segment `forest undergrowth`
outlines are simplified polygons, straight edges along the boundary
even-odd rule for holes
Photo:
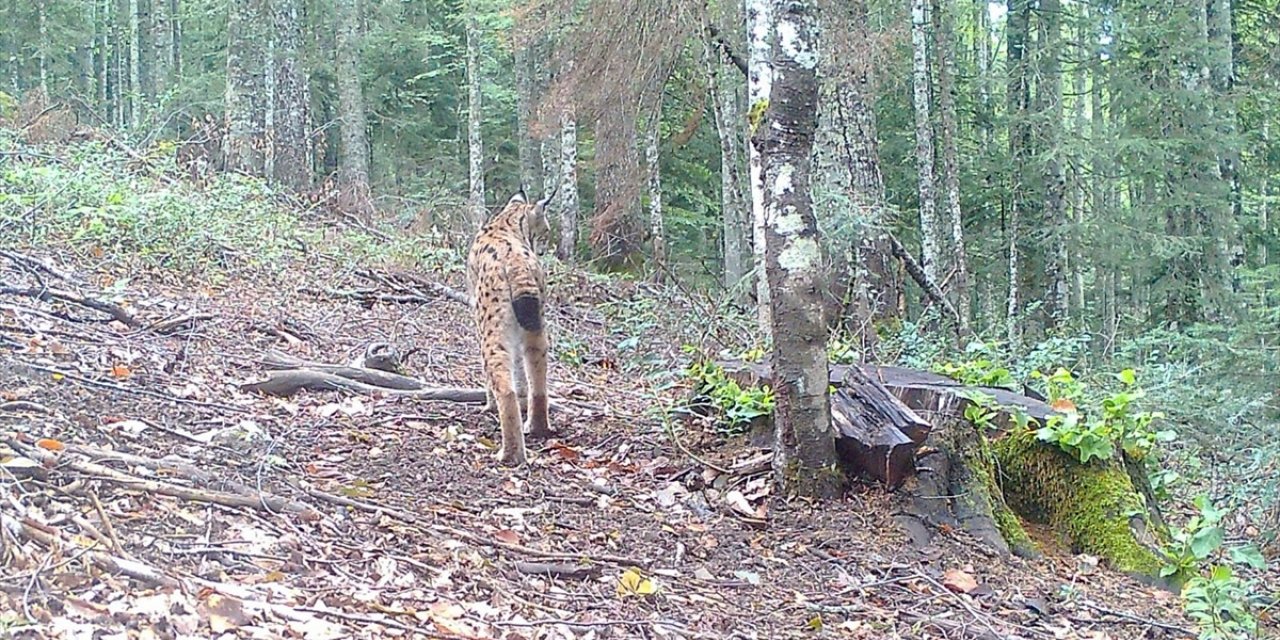
[[[109,140],[33,147],[12,130],[0,133],[0,427],[4,490],[0,630],[22,637],[83,637],[106,628],[148,637],[201,637],[228,632],[247,637],[619,637],[1081,638],[1276,637],[1277,570],[1252,549],[1275,550],[1280,444],[1261,437],[1276,422],[1276,352],[1211,326],[1131,336],[1100,349],[1097,336],[1064,334],[1011,354],[994,340],[956,348],[924,321],[883,329],[880,351],[894,362],[986,386],[1070,387],[1079,404],[1113,402],[1127,369],[1141,382],[1143,409],[1162,414],[1158,464],[1149,467],[1176,535],[1165,562],[1191,579],[1182,596],[1118,575],[1059,548],[1038,560],[999,558],[954,531],[923,551],[910,548],[892,523],[893,497],[870,483],[856,483],[842,500],[818,506],[777,497],[749,440],[684,415],[692,362],[762,351],[752,336],[753,317],[709,293],[551,266],[552,387],[560,436],[536,450],[530,468],[511,472],[493,462],[497,425],[474,404],[322,390],[277,399],[246,391],[273,352],[340,365],[376,341],[399,349],[406,373],[439,387],[479,387],[479,367],[466,309],[446,293],[461,289],[461,239],[433,229],[414,236],[390,224],[362,224],[325,205],[283,197],[259,180],[226,175],[195,186],[174,176],[172,148],[134,150]],[[835,338],[833,361],[858,356]],[[762,398],[745,392],[727,408]]]

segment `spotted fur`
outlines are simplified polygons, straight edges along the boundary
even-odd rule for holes
[[[538,259],[545,251],[550,234],[545,211],[547,199],[530,205],[522,194],[514,195],[503,209],[483,226],[471,246],[467,261],[467,277],[484,369],[489,410],[496,408],[501,426],[502,442],[499,460],[506,465],[520,465],[526,461],[525,430],[530,437],[543,438],[550,435],[546,375],[549,344],[544,325],[545,273]],[[522,403],[528,412],[522,428]]]

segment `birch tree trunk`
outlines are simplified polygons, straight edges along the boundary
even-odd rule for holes
[[[308,139],[309,105],[307,85],[309,81],[302,57],[301,0],[274,0],[273,12],[275,37],[275,96],[274,177],[281,184],[292,190],[299,191],[308,188],[313,180]]]
[[[647,179],[652,257],[654,265],[654,282],[662,283],[666,279],[668,267],[666,256],[665,227],[663,208],[659,148],[660,111],[656,111],[646,130],[645,150]]]
[[[360,0],[337,0],[336,9],[337,29],[335,42],[337,71],[338,111],[341,144],[338,162],[339,183],[348,194],[357,212],[364,213],[369,210],[369,156],[363,95],[359,72],[361,51],[360,12]]]
[[[43,96],[47,99],[49,95],[48,80],[48,52],[51,48],[48,32],[47,0],[36,0],[36,7],[39,38],[37,52],[39,80],[39,87]]]
[[[774,50],[774,78],[763,120],[752,136],[761,152],[766,183],[765,273],[771,295],[774,346],[771,363],[776,396],[773,468],[780,482],[791,494],[834,498],[842,488],[830,418],[828,391],[827,329],[822,306],[822,257],[810,194],[811,157],[816,123],[818,46],[815,9],[809,0],[779,0],[774,17],[779,40]]]
[[[560,259],[570,263],[574,262],[577,250],[580,213],[577,183],[577,142],[575,117],[570,104],[560,115],[560,186],[556,194],[561,201],[560,210],[560,241],[557,248],[557,254]]]
[[[108,0],[92,0],[94,33],[91,48],[93,53],[94,93],[97,106],[109,115],[107,73],[109,68],[107,58],[109,47],[107,14],[109,4]]]
[[[171,87],[172,73],[169,62],[170,41],[172,34],[170,24],[174,17],[170,14],[171,6],[168,0],[153,0],[151,6],[151,17],[148,31],[151,45],[148,52],[151,75],[151,89],[157,100]]]
[[[934,40],[937,66],[939,121],[942,147],[941,158],[944,198],[943,214],[938,216],[940,224],[949,230],[950,265],[954,272],[950,276],[948,290],[959,317],[961,335],[969,335],[971,314],[970,283],[960,198],[957,123],[955,92],[955,69],[952,19],[947,0],[933,0]]]
[[[710,42],[704,42],[704,53],[713,113],[720,145],[722,250],[723,260],[723,284],[729,291],[737,291],[750,272],[748,246],[746,205],[742,183],[741,117],[738,91],[732,75],[727,76],[721,73],[725,63],[723,53]]]
[[[229,170],[255,175],[263,175],[265,142],[264,137],[266,105],[262,72],[265,61],[264,44],[265,0],[249,0],[231,4],[228,27],[227,77],[225,99],[227,130],[224,140],[224,156]]]
[[[477,232],[487,219],[483,165],[483,141],[481,133],[482,115],[482,92],[479,70],[479,35],[475,15],[475,7],[473,2],[467,5],[466,36],[466,63],[468,94],[468,141],[469,173],[468,224],[472,233]]]
[[[917,181],[922,249],[922,264],[926,277],[935,284],[941,283],[946,265],[942,253],[942,243],[947,234],[938,216],[935,199],[934,154],[930,93],[930,76],[928,60],[928,27],[927,0],[912,0],[911,8],[913,59],[913,108],[915,117]]]
[[[1008,210],[1005,222],[1005,230],[1008,267],[1008,279],[1006,325],[1008,347],[1016,350],[1021,344],[1021,323],[1017,320],[1021,309],[1020,292],[1020,231],[1023,197],[1021,193],[1024,183],[1022,176],[1029,146],[1026,119],[1029,106],[1029,84],[1025,56],[1025,48],[1030,28],[1030,0],[1007,0],[1007,72],[1009,76],[1007,87],[1010,156],[1011,160]]]
[[[766,344],[772,339],[773,323],[768,279],[765,275],[765,201],[763,164],[762,156],[755,137],[771,99],[772,63],[773,8],[770,0],[745,0],[748,35],[748,131],[752,137],[749,146],[749,173],[753,228],[753,251],[756,280],[756,297],[759,329]]]
[[[1047,123],[1042,127],[1045,149],[1050,150],[1044,166],[1045,199],[1042,226],[1049,231],[1047,266],[1047,328],[1061,327],[1069,321],[1070,300],[1068,253],[1072,227],[1066,205],[1066,179],[1060,155],[1064,122],[1061,69],[1061,5],[1059,0],[1040,0],[1040,10],[1043,42],[1038,46],[1038,56],[1042,62],[1042,73],[1038,88],[1042,109],[1047,115]]]

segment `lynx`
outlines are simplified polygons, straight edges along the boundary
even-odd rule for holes
[[[510,199],[503,209],[484,225],[473,242],[467,258],[467,279],[483,362],[488,412],[497,409],[502,439],[499,461],[504,465],[517,466],[526,462],[524,429],[532,438],[544,438],[552,434],[548,422],[547,368],[548,340],[544,327],[545,274],[538,258],[546,249],[550,234],[545,211],[549,197],[530,205],[521,192]],[[527,417],[521,425],[522,398],[527,409]]]

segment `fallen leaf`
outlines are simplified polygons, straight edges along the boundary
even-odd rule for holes
[[[972,592],[978,588],[978,583],[970,574],[958,569],[952,569],[945,572],[943,576],[942,583],[945,587],[954,592],[967,594]]]
[[[627,570],[620,575],[617,587],[617,593],[618,597],[638,596],[643,597],[655,594],[658,590],[658,585],[651,580],[642,576],[638,570],[632,568]]]
[[[245,611],[241,601],[215,592],[210,594],[201,604],[200,608],[202,613],[207,617],[211,630],[217,635],[250,624],[251,619]]]
[[[508,544],[515,545],[520,543],[520,538],[519,533],[511,529],[504,529],[495,533],[494,537],[500,541]]]
[[[128,378],[131,374],[129,368],[121,364],[115,364],[111,370],[111,376],[120,379]]]
[[[36,441],[35,446],[52,451],[61,451],[65,449],[65,445],[58,440],[47,438],[42,438]]]
[[[564,460],[569,461],[573,461],[578,460],[581,456],[579,451],[565,444],[557,442],[552,445],[551,449]]]
[[[1060,398],[1053,401],[1050,406],[1055,410],[1064,413],[1073,413],[1077,411],[1077,408],[1074,402],[1066,398]]]

